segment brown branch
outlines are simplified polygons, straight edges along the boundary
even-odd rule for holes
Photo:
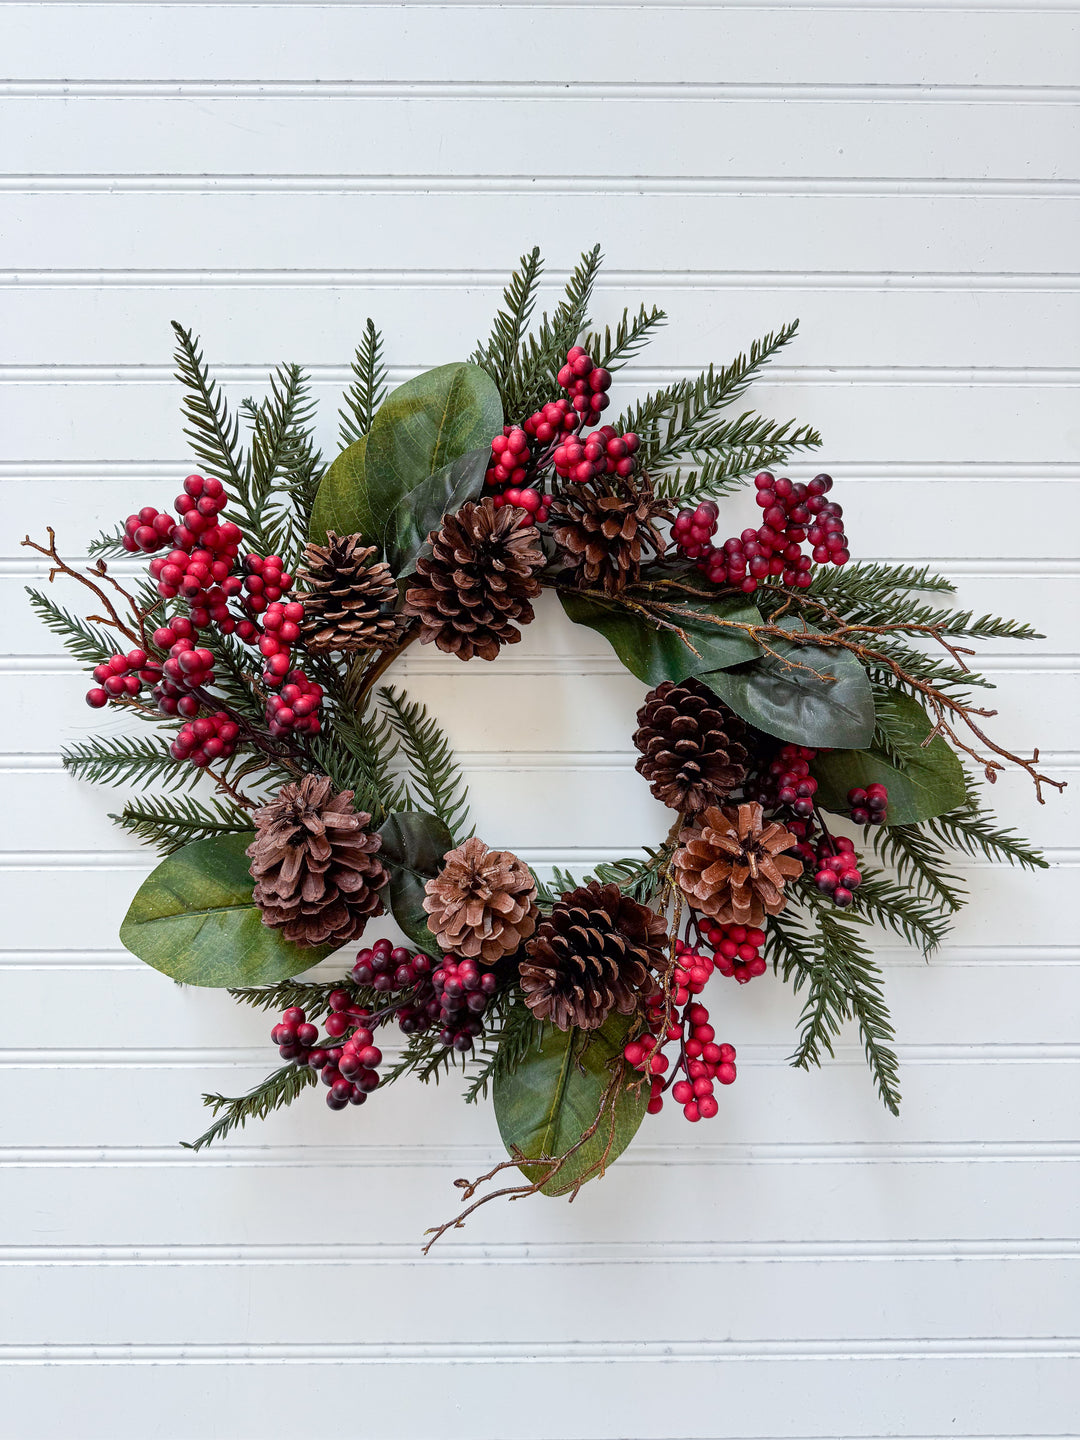
[[[92,616],[87,618],[117,630],[127,638],[133,645],[145,648],[145,631],[141,628],[139,634],[132,630],[122,621],[108,594],[87,575],[71,567],[59,555],[56,549],[55,531],[48,525],[49,546],[44,547],[33,541],[27,536],[20,542],[21,546],[28,547],[49,559],[51,564],[47,580],[52,583],[57,574],[64,574],[84,585],[94,593],[106,611],[108,616]],[[98,561],[92,572],[100,578],[105,579],[123,596],[136,616],[140,613],[134,600],[107,571],[103,561]]]
[[[568,1192],[572,1202],[584,1183],[595,1175],[600,1178],[605,1172],[614,1143],[616,1126],[615,1104],[625,1076],[625,1062],[620,1059],[611,1080],[602,1094],[597,1115],[578,1140],[559,1156],[526,1157],[518,1146],[511,1146],[511,1158],[498,1163],[488,1172],[472,1181],[460,1178],[453,1183],[462,1191],[462,1199],[472,1202],[453,1219],[424,1232],[432,1237],[422,1248],[425,1255],[442,1236],[452,1229],[463,1228],[467,1218],[483,1205],[498,1198],[519,1199],[538,1193],[553,1180],[571,1159],[595,1136],[606,1113],[610,1112],[610,1124],[607,1141],[600,1156],[562,1190],[553,1192],[560,1195]],[[507,1169],[524,1167],[541,1168],[544,1173],[536,1180],[491,1191],[477,1199],[473,1199],[479,1188]]]

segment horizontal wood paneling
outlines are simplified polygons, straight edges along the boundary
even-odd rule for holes
[[[1047,4],[595,4],[473,3],[1,5],[0,470],[6,524],[0,542],[0,811],[0,958],[7,1040],[0,1054],[0,1438],[269,1440],[312,1427],[388,1440],[717,1440],[1063,1436],[1076,1431],[1080,934],[1075,923],[1079,673],[1076,653],[1080,190],[1075,133],[1080,31],[1074,6]],[[168,503],[186,472],[168,320],[193,325],[234,400],[263,388],[265,366],[282,357],[312,366],[329,453],[345,368],[366,315],[381,323],[395,380],[472,349],[517,255],[539,242],[551,267],[541,306],[594,239],[611,257],[593,306],[601,325],[640,299],[670,312],[654,346],[618,379],[622,400],[735,351],[795,314],[803,329],[747,404],[818,425],[826,445],[790,471],[833,470],[856,554],[933,562],[959,580],[958,604],[1031,619],[1047,640],[982,642],[994,734],[1041,751],[1071,789],[1038,808],[1024,776],[1005,777],[990,795],[1002,819],[1045,846],[1054,868],[1035,874],[963,861],[974,903],[930,966],[890,934],[876,946],[897,1028],[905,1106],[898,1121],[879,1108],[853,1031],[819,1074],[789,1068],[801,1002],[770,975],[745,988],[717,980],[707,1000],[740,1065],[715,1122],[690,1129],[670,1104],[606,1178],[574,1201],[488,1207],[422,1262],[423,1229],[454,1212],[454,1178],[482,1173],[503,1153],[490,1106],[462,1107],[459,1075],[422,1090],[407,1082],[340,1116],[317,1093],[201,1155],[177,1148],[206,1125],[200,1092],[240,1093],[274,1065],[269,1016],[235,1008],[224,994],[172,985],[118,948],[117,926],[152,860],[106,820],[127,792],[94,790],[63,775],[57,752],[92,727],[82,677],[17,593],[45,572],[17,541],[53,522],[69,556],[140,503]],[[546,604],[520,643],[489,668],[413,651],[392,676],[435,710],[461,755],[480,832],[537,862],[584,865],[661,837],[668,821],[636,773],[629,735],[643,692],[599,639]],[[724,509],[733,532],[757,512],[739,500]]]

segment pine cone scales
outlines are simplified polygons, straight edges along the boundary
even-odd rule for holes
[[[635,769],[649,781],[652,795],[670,808],[691,815],[725,799],[746,780],[748,753],[740,739],[746,735],[742,722],[705,684],[692,677],[677,684],[667,681],[650,691],[637,715],[638,726],[632,741],[641,754]]]
[[[255,883],[253,897],[262,912],[263,924],[283,930],[284,939],[301,946],[340,945],[360,935],[368,918],[383,912],[379,891],[387,881],[386,871],[376,856],[382,839],[368,831],[371,815],[352,809],[353,791],[334,792],[329,778],[308,773],[298,782],[285,785],[276,799],[254,813],[256,837],[247,850]]]
[[[631,1014],[642,997],[656,992],[656,975],[667,968],[665,921],[652,910],[624,895],[616,884],[602,885],[596,880],[564,894],[526,946],[526,957],[520,964],[520,979],[525,1001],[537,1019],[549,1021],[564,1031],[574,1026],[589,1030],[600,1027],[611,1012]]]
[[[442,527],[429,535],[431,556],[421,556],[416,563],[417,582],[406,593],[405,613],[421,618],[421,643],[435,643],[441,650],[466,661],[476,656],[493,661],[502,645],[517,642],[522,638],[516,626],[530,623],[535,615],[530,601],[541,593],[536,574],[546,563],[536,527],[526,523],[527,513],[509,504],[496,509],[491,497],[476,503],[465,503],[455,514],[445,517]]]
[[[377,548],[365,545],[361,535],[340,536],[328,530],[326,546],[308,543],[297,578],[304,590],[296,596],[306,607],[300,634],[309,651],[355,651],[377,648],[393,637],[399,627],[394,612],[398,596],[397,588],[387,563],[369,563]]]
[[[667,544],[656,522],[672,520],[671,503],[656,497],[647,476],[619,478],[610,489],[602,480],[569,486],[567,494],[554,497],[549,508],[553,518],[553,534],[569,570],[574,571],[577,585],[603,588],[607,594],[615,594],[639,579],[642,562],[652,555],[663,556]]]
[[[480,839],[473,837],[446,854],[440,874],[427,882],[423,907],[427,914],[429,927],[441,946],[454,954],[490,965],[516,950],[534,932],[537,922],[536,887],[528,867],[511,852],[490,850]]]
[[[677,883],[693,907],[723,924],[734,923],[760,929],[767,914],[776,915],[786,907],[785,882],[802,875],[802,862],[783,853],[798,844],[797,837],[775,821],[763,822],[762,805],[752,802],[728,808],[708,807],[694,828],[684,829],[679,836],[681,848],[673,856],[672,866]]]

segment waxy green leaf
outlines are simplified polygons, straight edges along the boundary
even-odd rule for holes
[[[428,533],[439,528],[445,515],[456,512],[465,502],[474,500],[480,495],[491,453],[486,445],[470,451],[444,466],[424,480],[400,501],[389,518],[384,533],[384,555],[395,576],[400,579],[412,573],[417,559],[426,550]]]
[[[393,514],[403,498],[444,466],[471,450],[488,445],[504,424],[499,393],[491,377],[477,365],[463,362],[441,366],[417,376],[392,391],[376,414],[367,441],[365,476],[367,499],[377,536],[382,540]]]
[[[330,954],[337,946],[301,947],[285,942],[280,930],[263,925],[261,912],[252,900],[253,885],[246,849],[253,839],[250,832],[198,840],[169,855],[139,887],[121,927],[120,940],[130,952],[175,980],[204,987],[238,987],[273,983],[302,973]]]
[[[760,653],[759,647],[742,632],[727,629],[717,621],[742,625],[763,623],[760,614],[745,597],[737,596],[703,599],[676,597],[665,603],[678,605],[679,613],[662,612],[688,634],[693,650],[674,631],[658,628],[655,620],[618,602],[585,597],[562,587],[557,593],[569,619],[599,632],[609,641],[624,666],[641,681],[654,686],[666,680],[674,681],[743,663]]]
[[[368,501],[365,460],[368,436],[364,436],[341,452],[329,467],[319,487],[312,510],[308,538],[318,544],[325,544],[328,530],[342,536],[361,534],[369,545],[379,545],[379,537]]]
[[[838,749],[819,755],[811,765],[811,773],[818,782],[817,802],[825,809],[843,815],[849,810],[847,791],[876,783],[884,784],[888,790],[887,823],[897,825],[912,825],[962,807],[966,797],[964,771],[958,756],[940,735],[923,745],[933,726],[923,707],[914,699],[898,691],[890,691],[887,696],[878,694],[877,708],[880,719],[887,722],[890,741],[905,764],[901,769],[873,744],[868,749]]]
[[[495,1078],[493,1100],[499,1131],[509,1152],[516,1145],[526,1157],[559,1157],[578,1142],[597,1117],[603,1096],[620,1061],[633,1020],[613,1013],[598,1030],[589,1032],[574,1028],[566,1032],[548,1026],[542,1042],[509,1074]],[[558,1195],[569,1190],[606,1155],[605,1164],[615,1160],[633,1139],[646,1112],[650,1087],[636,1075],[626,1076],[615,1099],[613,1111],[606,1111],[596,1132],[541,1190],[543,1194]],[[519,1168],[532,1181],[542,1178],[545,1168],[523,1164]]]
[[[428,955],[442,955],[442,949],[428,928],[423,903],[426,882],[438,873],[447,852],[454,848],[453,835],[441,820],[425,812],[401,811],[390,815],[378,832],[383,841],[379,856],[389,873],[389,900],[394,919],[403,932]]]
[[[876,723],[873,696],[867,673],[851,652],[804,643],[777,641],[771,643],[776,655],[764,655],[750,664],[700,675],[701,679],[742,718],[764,732],[792,743],[813,747],[862,748],[871,741]],[[779,621],[784,629],[817,632],[796,620]]]

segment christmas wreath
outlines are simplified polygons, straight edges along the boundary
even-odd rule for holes
[[[96,612],[83,619],[31,589],[32,606],[94,676],[86,702],[122,723],[66,750],[63,763],[79,779],[138,787],[114,820],[165,857],[137,891],[119,934],[130,952],[180,983],[226,988],[239,1001],[280,1015],[270,1035],[284,1063],[246,1096],[205,1095],[215,1118],[195,1150],[323,1083],[331,1110],[357,1106],[408,1073],[426,1082],[460,1066],[471,1102],[490,1093],[509,1158],[463,1188],[467,1206],[436,1237],[495,1194],[573,1195],[620,1154],[669,1093],[690,1122],[715,1117],[736,1071],[734,1047],[718,1039],[701,994],[772,972],[806,996],[793,1064],[819,1064],[844,1023],[855,1023],[881,1100],[896,1113],[899,1069],[868,927],[877,922],[930,953],[966,897],[948,866],[949,849],[1040,868],[1046,861],[983,808],[965,761],[991,781],[1009,763],[1029,773],[1039,800],[1052,779],[988,735],[968,638],[1039,639],[1027,625],[951,608],[952,585],[923,566],[853,562],[829,475],[794,482],[774,471],[821,440],[810,426],[766,419],[735,406],[758,370],[795,336],[792,322],[725,367],[667,385],[603,424],[613,377],[665,318],[644,306],[604,332],[590,331],[587,310],[600,254],[584,254],[557,308],[530,329],[542,267],[538,251],[522,258],[490,334],[469,359],[420,374],[387,394],[380,333],[368,321],[340,416],[341,451],[328,465],[315,444],[313,404],[300,366],[279,366],[266,397],[231,411],[190,332],[174,324],[187,434],[204,474],[189,475],[170,512],[146,506],[91,545],[89,563],[72,566],[48,543],[23,542],[94,594]],[[570,622],[595,629],[648,690],[631,728],[639,775],[675,818],[664,840],[584,876],[537,870],[472,833],[462,777],[438,721],[382,677],[416,640],[463,660],[493,661],[520,636],[543,589],[552,589]],[[724,536],[719,501],[752,475],[761,524]],[[358,940],[338,978],[296,978]],[[514,1166],[525,1181],[478,1190]],[[390,1056],[378,1042],[395,1028],[403,1038]],[[370,937],[384,915],[400,935]],[[152,557],[141,574],[124,557]]]

